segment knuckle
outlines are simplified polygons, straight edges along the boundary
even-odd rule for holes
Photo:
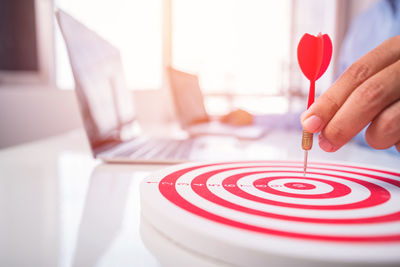
[[[361,83],[369,77],[371,70],[370,66],[369,65],[365,63],[355,62],[349,67],[348,72],[351,77],[357,84]]]
[[[347,135],[346,134],[343,128],[334,124],[330,124],[324,129],[323,133],[324,137],[328,140],[333,144],[337,146],[340,146],[348,141]]]
[[[398,130],[400,122],[399,121],[399,115],[394,112],[386,112],[381,115],[380,122],[380,127],[379,131],[383,132],[386,135],[390,135],[396,133]]]
[[[392,68],[389,68],[390,72],[389,71],[389,75],[394,75],[391,77],[398,77],[396,78],[400,77],[400,60],[399,60],[395,63],[394,63]],[[400,57],[400,52],[399,55]]]
[[[365,138],[368,144],[372,147],[378,149],[384,149],[388,148],[393,145],[393,137],[399,135],[400,129],[400,116],[395,112],[384,112],[376,118],[368,128],[366,133]]]
[[[365,135],[365,140],[370,147],[377,149],[381,149],[383,148],[379,139],[379,136],[375,133],[377,132],[371,131],[371,130],[369,127]]]
[[[374,82],[369,82],[364,85],[360,86],[355,92],[356,96],[357,96],[360,103],[364,103],[370,105],[371,105],[382,97],[385,89],[383,84],[382,83]]]
[[[330,113],[335,113],[340,107],[341,106],[335,98],[331,95],[327,93],[324,94],[320,96],[321,102],[323,102],[326,109],[327,108],[328,108]]]
[[[399,153],[400,151],[400,143],[399,143],[395,145],[396,148]]]
[[[396,35],[396,36],[390,38],[385,41],[385,43],[388,43],[392,45],[396,45],[397,48],[399,44],[400,46],[400,35]]]

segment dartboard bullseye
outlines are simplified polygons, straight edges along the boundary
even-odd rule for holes
[[[303,177],[302,162],[272,161],[269,162],[243,162],[178,165],[153,175],[143,181],[141,187],[142,215],[153,227],[172,240],[191,250],[236,264],[242,260],[244,265],[250,263],[234,253],[251,256],[253,264],[257,265],[273,255],[323,261],[359,263],[400,263],[400,172],[330,163],[309,163],[307,176]]]

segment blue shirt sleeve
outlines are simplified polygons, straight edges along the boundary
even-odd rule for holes
[[[350,26],[340,49],[338,72],[338,76],[342,74],[350,65],[367,53],[372,50],[384,41],[400,34],[400,0],[390,1],[386,0],[382,0],[374,4],[361,14],[354,19]]]

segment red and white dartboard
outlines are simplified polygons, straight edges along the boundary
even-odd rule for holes
[[[141,185],[141,194],[142,216],[158,232],[176,244],[190,251],[227,263],[242,266],[265,266],[267,261],[277,264],[290,261],[312,263],[321,263],[400,264],[400,172],[365,167],[331,163],[309,163],[307,175],[303,177],[303,163],[288,161],[261,161],[257,162],[198,163],[177,165],[154,174],[144,180]]]

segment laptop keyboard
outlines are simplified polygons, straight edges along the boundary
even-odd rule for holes
[[[189,159],[190,153],[194,144],[194,139],[177,140],[175,139],[155,139],[137,138],[124,145],[125,149],[115,154],[115,156],[120,157],[128,157],[134,159],[172,159],[177,160],[181,159],[185,160]]]

